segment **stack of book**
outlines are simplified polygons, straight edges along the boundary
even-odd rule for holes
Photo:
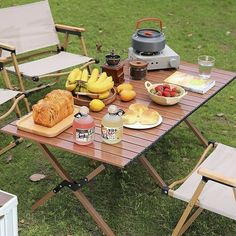
[[[178,85],[183,87],[186,91],[187,90],[198,93],[203,94],[205,93],[215,85],[215,81],[211,79],[204,79],[200,77],[192,75],[178,71],[177,71],[163,81],[165,82]]]

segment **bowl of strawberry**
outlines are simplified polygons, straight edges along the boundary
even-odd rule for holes
[[[145,84],[145,86],[151,99],[158,104],[163,105],[173,105],[179,102],[183,96],[184,96],[188,93],[181,87],[176,85],[165,83],[159,83],[153,84],[148,81],[146,81]]]

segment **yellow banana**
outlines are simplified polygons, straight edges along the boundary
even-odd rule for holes
[[[110,90],[106,91],[105,92],[100,94],[98,98],[100,99],[104,99],[108,97],[109,97],[110,93]]]
[[[77,84],[75,83],[72,84],[68,81],[70,80],[67,80],[65,85],[66,89],[66,90],[71,91],[72,91],[76,88]]]
[[[82,75],[80,80],[86,82],[88,81],[88,71],[89,70],[85,69],[82,71]]]
[[[96,68],[95,67],[92,71],[91,75],[88,81],[88,83],[92,83],[91,84],[96,82],[98,78],[99,72],[100,71]]]
[[[107,77],[105,81],[108,82],[112,82],[113,80],[112,76],[108,76],[110,77]]]
[[[102,93],[106,92],[106,91],[111,89],[114,85],[114,82],[113,81],[109,81],[107,82],[106,80],[101,83],[91,83],[93,84],[89,83],[87,84],[87,88],[90,92],[95,93]]]
[[[81,87],[80,90],[80,92],[88,92],[87,88],[83,87]]]
[[[99,77],[96,82],[96,83],[100,83],[106,80],[107,78],[107,73],[105,72],[103,72]]]
[[[80,81],[81,80],[82,72],[80,69],[76,75],[76,81]]]
[[[67,79],[68,82],[69,80],[69,83],[73,84],[74,82],[75,84],[76,80],[78,73],[79,73],[82,71],[78,68],[76,68],[72,70],[69,75]]]

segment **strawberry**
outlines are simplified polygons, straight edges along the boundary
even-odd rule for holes
[[[168,84],[165,84],[163,85],[165,90],[167,88],[170,89],[170,85]]]
[[[164,90],[163,92],[163,96],[168,97],[170,97],[170,92]]]
[[[176,92],[172,90],[170,93],[171,98],[172,97],[175,97],[176,96]]]
[[[163,91],[170,92],[171,92],[171,89],[167,87],[163,89],[165,90]]]
[[[177,92],[177,91],[176,87],[173,87],[172,90],[173,92]]]
[[[155,87],[156,92],[157,91],[161,91],[161,93],[164,89],[162,85],[159,85]]]

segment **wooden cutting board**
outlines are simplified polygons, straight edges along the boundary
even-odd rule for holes
[[[79,112],[79,106],[74,106],[74,110],[73,114],[72,114],[61,121],[54,126],[50,128],[35,124],[33,120],[32,112],[23,117],[19,120],[16,123],[18,129],[32,133],[43,136],[48,137],[54,137],[70,127],[71,127],[74,119],[74,115]]]

